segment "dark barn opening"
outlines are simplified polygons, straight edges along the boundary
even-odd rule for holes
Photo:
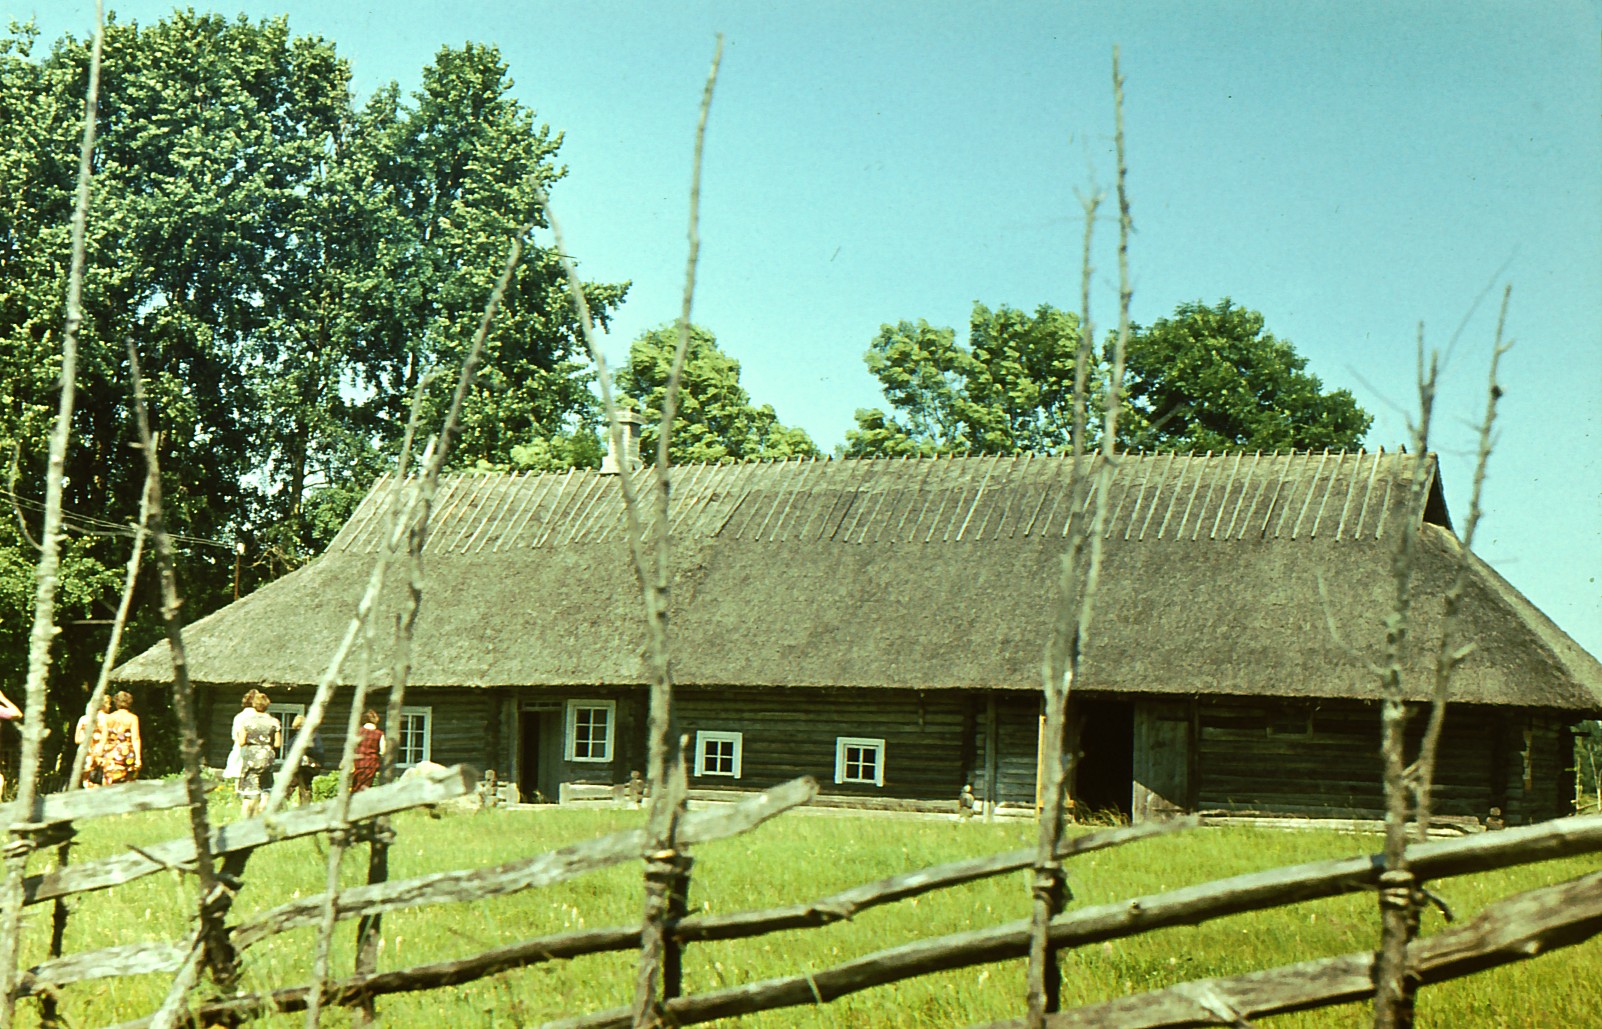
[[[557,803],[559,764],[562,755],[561,712],[552,710],[521,710],[519,714],[517,768],[517,785],[523,803]]]
[[[1101,813],[1116,813],[1127,820],[1132,812],[1133,756],[1133,704],[1127,701],[1107,700],[1074,700],[1073,705],[1080,727],[1080,759],[1077,771],[1077,789],[1074,796],[1076,816],[1082,819]]]

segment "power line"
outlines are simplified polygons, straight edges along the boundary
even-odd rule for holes
[[[96,517],[63,510],[61,514],[63,528],[85,535],[108,537],[118,536],[132,538],[136,532],[133,526]],[[168,531],[168,535],[172,540],[199,546],[207,546],[229,551],[235,549],[233,543]],[[45,509],[43,503],[5,489],[0,489],[0,497],[8,498],[14,505],[42,513]]]

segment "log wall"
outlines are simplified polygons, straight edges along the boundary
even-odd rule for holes
[[[1197,700],[1195,804],[1201,812],[1383,820],[1378,704],[1331,701],[1284,701],[1279,704],[1226,698]],[[1521,711],[1456,705],[1449,708],[1435,775],[1434,810],[1439,817],[1488,822],[1492,808],[1500,808],[1506,824],[1525,824],[1558,815],[1569,774],[1563,770],[1563,726],[1555,719]],[[1409,723],[1408,753],[1416,753],[1427,715],[1421,707]]]
[[[698,729],[742,733],[741,778],[692,775],[692,789],[721,791],[763,790],[802,774],[817,778],[827,802],[951,809],[965,784],[981,804],[1034,808],[1040,703],[1031,691],[907,691],[795,688],[685,688],[675,694],[675,731],[694,741]],[[1345,819],[1383,819],[1377,705],[1358,702],[1257,700],[1234,698],[1146,701],[1130,698],[1137,714],[1162,715],[1164,753],[1156,754],[1151,731],[1134,733],[1136,781],[1162,758],[1163,784],[1134,782],[1137,821],[1191,810],[1203,813]],[[1434,794],[1437,816],[1492,824],[1495,808],[1506,825],[1528,824],[1565,814],[1572,808],[1572,747],[1564,720],[1537,712],[1455,706],[1449,709]],[[431,707],[431,759],[442,764],[463,763],[513,777],[518,739],[518,710],[531,698],[558,705],[571,698],[616,700],[615,760],[608,764],[563,765],[562,781],[616,785],[645,765],[645,702],[638,690],[599,689],[574,691],[419,688],[408,692],[408,705]],[[884,785],[834,782],[836,738],[845,736],[885,740]],[[236,696],[206,689],[204,761],[221,767],[229,750],[228,732],[238,704]],[[321,733],[327,760],[336,760],[348,715],[348,704],[336,697]],[[309,704],[309,687],[271,690],[274,703]],[[1416,747],[1424,720],[1421,712],[1411,723],[1410,747]],[[387,697],[377,692],[369,704],[380,711]],[[1147,810],[1160,794],[1160,810]]]
[[[985,693],[970,694],[970,703],[975,714],[970,740],[973,757],[965,781],[972,783],[975,796],[981,801],[991,800],[999,806],[1035,808],[1037,757],[1042,706],[1040,695],[1032,691],[998,691],[994,692],[996,723],[993,737],[986,723],[988,705]],[[996,754],[993,762],[996,773],[995,794],[990,796],[987,775],[986,745],[989,737],[996,741]]]
[[[738,781],[725,776],[694,776],[694,753],[690,757],[693,789],[764,789],[803,774],[817,778],[822,796],[934,802],[952,810],[965,782],[964,728],[972,719],[970,695],[955,691],[902,691],[794,688],[678,688],[673,703],[677,731],[688,735],[693,749],[696,731],[742,732],[742,774]],[[885,740],[883,785],[835,782],[836,739],[843,736]]]

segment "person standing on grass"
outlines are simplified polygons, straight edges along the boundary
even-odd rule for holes
[[[303,805],[312,801],[313,797],[312,781],[323,770],[324,758],[319,734],[314,732],[309,739],[300,764],[295,772],[293,781],[298,803]],[[291,726],[291,732],[299,733],[305,724],[305,715],[296,715]]]
[[[114,711],[102,717],[102,782],[107,785],[136,780],[142,768],[142,742],[139,717],[131,711],[133,697],[126,691],[119,691],[114,698]]]
[[[103,761],[105,741],[104,721],[113,708],[111,695],[102,696],[102,701],[98,711],[80,717],[75,727],[74,744],[81,745],[87,737],[90,743],[82,773],[81,782],[83,788],[93,788],[101,785],[103,778]]]
[[[282,738],[281,726],[277,719],[268,714],[269,698],[261,691],[251,691],[256,694],[252,699],[252,708],[239,722],[235,732],[234,741],[240,752],[241,771],[237,791],[242,800],[244,817],[250,818],[264,810],[267,791],[272,785],[272,770]]]
[[[386,751],[386,740],[384,734],[377,726],[378,714],[370,709],[365,711],[355,751],[351,782],[351,793],[359,792],[373,785],[379,770],[382,757]]]
[[[260,691],[252,687],[243,696],[241,702],[241,710],[233,719],[230,731],[230,741],[237,740],[242,724],[254,714],[253,701]],[[233,743],[223,771],[223,778],[233,783],[237,790],[238,780],[241,774],[240,749],[238,743]]]

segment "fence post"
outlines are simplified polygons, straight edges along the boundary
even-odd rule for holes
[[[678,853],[666,861],[654,861],[647,873],[648,877],[659,876],[665,893],[665,908],[662,971],[662,999],[666,1001],[682,995],[682,963],[685,944],[679,938],[676,931],[679,922],[688,915],[687,897],[694,858],[682,853]]]

